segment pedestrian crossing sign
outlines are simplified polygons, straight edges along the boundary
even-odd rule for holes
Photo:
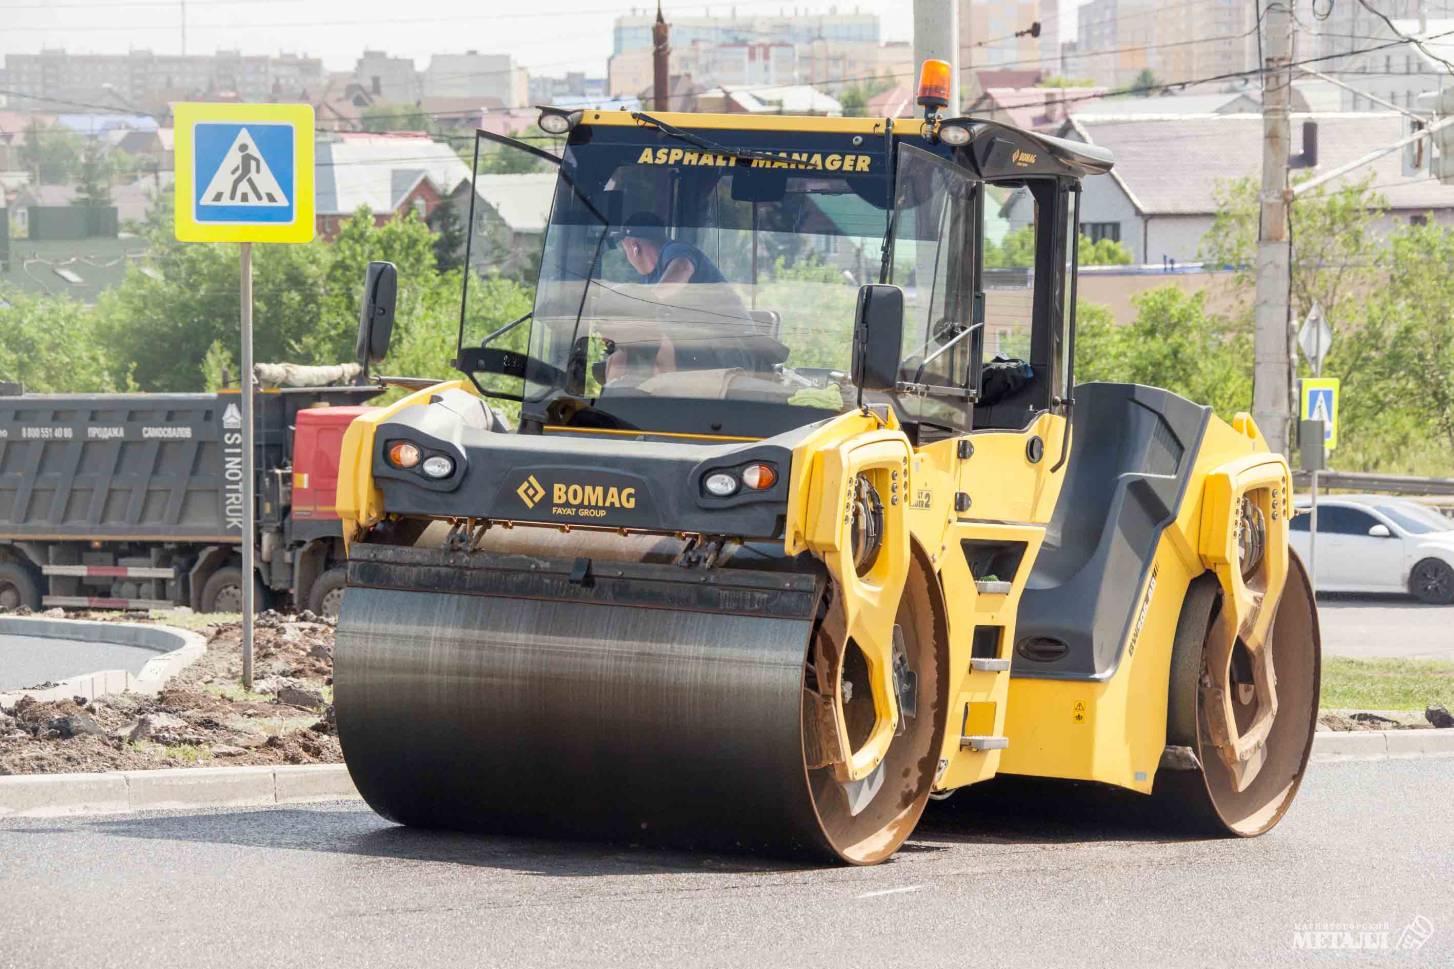
[[[1301,406],[1300,415],[1303,420],[1321,420],[1324,426],[1324,450],[1335,449],[1337,442],[1339,390],[1340,382],[1338,378],[1304,378],[1301,382]]]
[[[182,241],[247,242],[309,242],[314,236],[314,119],[312,106],[292,104],[231,104],[187,103],[174,105],[175,155],[175,236]]]

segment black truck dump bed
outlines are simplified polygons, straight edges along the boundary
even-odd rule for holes
[[[208,394],[0,395],[0,539],[93,539],[114,540],[240,542],[243,519],[243,485],[240,398],[236,391]],[[257,466],[259,477],[260,519],[265,519],[284,485],[271,470],[284,466],[289,458],[289,426],[297,409],[320,402],[353,403],[378,391],[365,387],[258,393],[256,410]]]

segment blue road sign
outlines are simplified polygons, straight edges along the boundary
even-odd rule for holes
[[[222,123],[198,123],[195,127],[195,147],[193,160],[194,216],[197,222],[239,224],[290,224],[295,220],[296,194],[294,188],[294,128],[290,124]]]

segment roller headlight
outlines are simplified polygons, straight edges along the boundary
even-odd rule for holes
[[[735,476],[727,472],[715,472],[706,476],[702,483],[707,493],[715,497],[729,497],[739,489],[739,482]]]
[[[451,458],[441,455],[435,455],[427,458],[422,462],[421,470],[426,477],[437,479],[448,478],[454,471],[454,462]]]
[[[938,130],[939,140],[946,145],[955,146],[960,146],[969,142],[971,133],[968,128],[958,125],[944,125]]]

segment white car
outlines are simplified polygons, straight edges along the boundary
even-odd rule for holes
[[[1319,498],[1316,567],[1317,592],[1367,592],[1408,593],[1429,604],[1454,605],[1454,521],[1428,506],[1407,499],[1384,496],[1337,496]],[[1308,559],[1311,517],[1306,501],[1299,501],[1291,527],[1291,545],[1305,563]]]

